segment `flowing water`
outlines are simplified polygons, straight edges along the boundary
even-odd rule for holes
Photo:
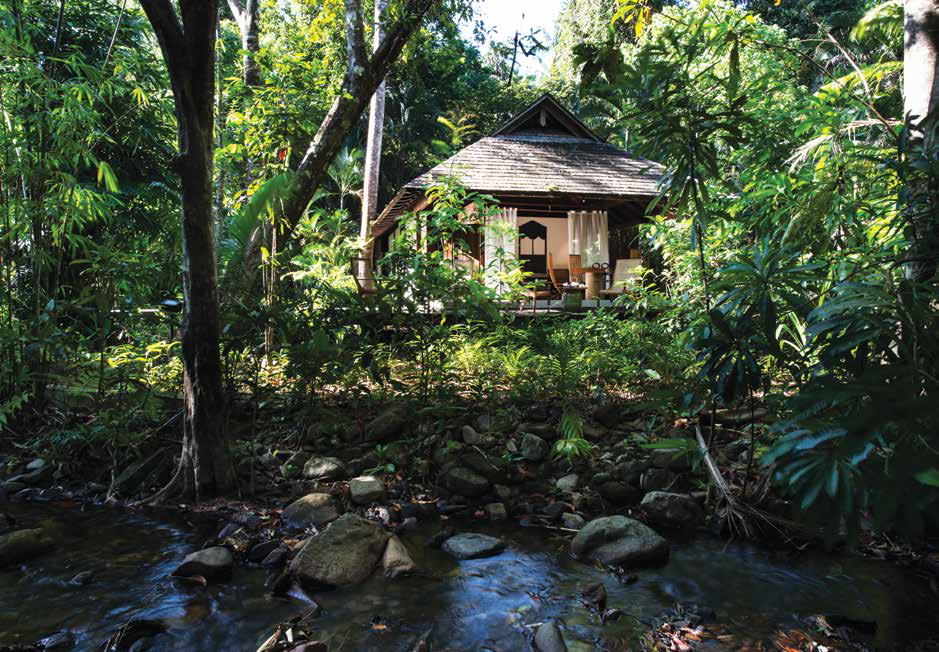
[[[906,639],[929,635],[939,616],[935,597],[925,579],[886,562],[837,555],[776,553],[753,546],[705,539],[673,545],[670,562],[661,569],[640,571],[636,581],[625,584],[609,573],[572,561],[565,552],[564,541],[549,531],[511,526],[496,528],[467,523],[464,529],[499,535],[508,543],[507,551],[493,558],[458,562],[421,545],[426,532],[405,540],[424,573],[392,582],[377,575],[359,587],[316,594],[323,611],[317,622],[320,638],[330,642],[330,650],[405,651],[431,627],[431,649],[527,651],[526,625],[557,619],[571,650],[633,649],[629,644],[644,628],[635,619],[647,621],[678,603],[698,605],[717,614],[715,619],[740,639],[760,639],[781,628],[806,625],[799,620],[819,613],[878,624],[874,644],[901,648]],[[28,643],[63,629],[74,632],[79,650],[96,650],[118,626],[132,618],[162,619],[168,632],[150,640],[148,650],[254,651],[278,623],[311,608],[300,596],[272,599],[265,588],[266,571],[239,567],[230,581],[205,588],[177,582],[167,576],[185,555],[212,539],[213,527],[188,523],[176,517],[157,518],[111,510],[11,504],[4,507],[25,527],[43,523],[54,530],[61,544],[55,552],[16,568],[0,571],[0,645]],[[631,615],[602,626],[576,599],[581,586],[604,582],[609,604]],[[95,582],[83,587],[71,586],[70,579],[82,571],[93,571]]]

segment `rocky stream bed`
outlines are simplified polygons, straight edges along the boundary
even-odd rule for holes
[[[558,437],[555,419],[457,422],[425,432],[416,446],[382,449],[403,436],[410,416],[397,407],[375,416],[354,441],[318,436],[292,446],[266,447],[245,473],[253,473],[261,488],[252,501],[222,501],[166,511],[124,508],[116,495],[143,494],[160,482],[167,454],[157,451],[120,473],[108,489],[94,480],[77,480],[42,460],[6,460],[7,477],[0,485],[0,650],[259,650],[439,652],[445,650],[786,650],[939,649],[931,640],[939,617],[936,582],[928,556],[915,565],[806,547],[770,547],[727,540],[700,487],[700,469],[674,450],[640,450],[629,444],[630,422],[597,408],[584,431],[595,444],[594,458],[573,464],[550,457],[551,442]],[[727,436],[715,454],[729,478],[747,461],[748,449]],[[689,436],[679,423],[667,437]],[[779,500],[766,496],[767,506],[778,509]]]

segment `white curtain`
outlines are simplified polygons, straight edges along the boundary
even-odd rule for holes
[[[608,214],[604,211],[568,211],[569,254],[582,256],[581,263],[584,268],[590,267],[595,263],[609,263],[608,222]]]
[[[504,274],[510,266],[509,262],[517,259],[517,243],[518,239],[517,218],[517,208],[502,208],[487,218],[484,233],[485,281],[486,285],[500,292],[505,290]]]

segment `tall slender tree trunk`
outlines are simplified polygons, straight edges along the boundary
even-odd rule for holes
[[[258,0],[228,0],[228,5],[239,27],[243,54],[242,63],[243,82],[249,90],[260,85],[260,70],[257,60],[259,46]]]
[[[153,499],[159,500],[180,490],[199,499],[220,494],[232,488],[234,475],[227,447],[227,406],[222,387],[222,369],[219,349],[220,321],[213,215],[213,180],[215,73],[215,47],[218,12],[218,0],[179,0],[181,23],[170,0],[141,0],[141,4],[157,36],[172,85],[177,123],[179,155],[173,160],[181,182],[181,222],[182,230],[184,307],[181,338],[182,342],[184,410],[184,438],[180,465],[169,485]]]
[[[371,99],[367,141],[360,236],[360,248],[364,253],[370,250],[370,226],[378,215],[378,196],[382,147],[385,109],[386,82],[382,80]],[[383,22],[383,14],[388,0],[375,0],[373,51],[377,51],[384,37]]]
[[[904,115],[906,134],[906,155],[914,159],[937,147],[937,128],[939,124],[939,0],[904,0]],[[913,244],[909,253],[908,276],[915,281],[929,281],[935,276],[939,259],[939,188],[937,180],[919,172],[912,166],[907,166],[911,171],[907,183],[907,212]]]

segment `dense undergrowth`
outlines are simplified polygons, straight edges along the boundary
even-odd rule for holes
[[[823,525],[831,536],[873,527],[916,537],[934,530],[939,502],[939,366],[936,199],[939,158],[933,126],[916,135],[905,122],[901,90],[902,12],[894,2],[881,5],[813,47],[737,5],[704,2],[635,16],[625,2],[619,19],[641,22],[626,40],[620,30],[576,51],[582,76],[553,88],[583,98],[582,117],[612,140],[664,164],[670,171],[637,243],[649,267],[641,285],[613,311],[533,319],[502,310],[526,281],[516,269],[500,267],[502,291],[452,265],[443,253],[466,226],[459,216],[470,203],[484,216],[490,201],[444,179],[422,213],[383,262],[379,296],[360,297],[348,269],[360,246],[347,204],[357,184],[354,155],[334,163],[335,193],[317,195],[287,246],[264,248],[258,285],[242,287],[244,251],[256,231],[279,232],[276,207],[289,176],[284,159],[296,158],[288,128],[299,114],[324,112],[329,93],[309,98],[298,90],[334,86],[342,71],[334,47],[342,22],[317,13],[317,29],[261,51],[268,84],[244,111],[232,111],[219,158],[219,266],[223,300],[222,360],[232,446],[239,464],[257,453],[255,440],[288,441],[344,413],[343,428],[392,402],[409,405],[417,433],[436,417],[467,406],[489,413],[536,404],[558,405],[563,434],[555,454],[586,459],[599,452],[581,434],[591,404],[631,404],[647,423],[651,441],[678,417],[709,427],[713,409],[769,410],[765,421],[749,430],[757,470],[790,499],[796,513]],[[151,52],[133,47],[144,26],[134,13],[112,54],[105,33],[90,10],[51,69],[31,65],[49,49],[38,25],[54,23],[50,8],[27,2],[37,17],[25,39],[3,9],[0,126],[4,299],[0,313],[0,419],[4,449],[107,472],[179,438],[182,369],[173,306],[156,307],[178,292],[178,228],[164,217],[175,213],[175,182],[161,171],[172,153],[171,114]],[[533,84],[504,93],[489,84],[485,67],[444,24],[427,32],[409,64],[430,58],[434,41],[446,42],[448,66],[469,55],[475,77],[461,79],[451,109],[484,87],[493,96],[533,94]],[[393,139],[399,176],[434,159],[428,151],[407,150],[410,141],[433,141],[435,122],[410,135],[403,110]],[[451,114],[451,143],[461,145],[467,126]],[[421,231],[428,247],[414,249],[403,240]],[[304,48],[315,48],[324,61],[302,64]],[[234,71],[238,57],[230,46],[222,63]],[[137,130],[116,118],[136,114]],[[244,98],[232,80],[227,99]],[[399,85],[401,106],[414,99]],[[495,123],[497,112],[476,119]]]

